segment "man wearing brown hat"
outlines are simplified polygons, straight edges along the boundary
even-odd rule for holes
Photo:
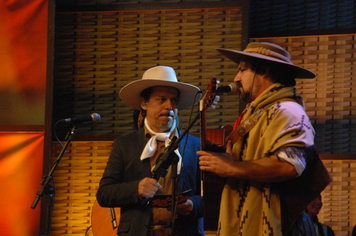
[[[318,155],[314,142],[315,132],[305,111],[303,99],[297,94],[295,87],[295,78],[314,78],[315,74],[308,70],[295,65],[290,61],[288,52],[279,46],[271,43],[257,43],[250,43],[244,51],[239,51],[227,49],[217,49],[226,57],[238,64],[238,72],[234,80],[239,87],[240,97],[247,105],[234,126],[234,130],[229,136],[226,148],[226,153],[218,153],[202,151],[198,152],[201,170],[210,172],[226,178],[221,200],[218,235],[225,236],[254,236],[289,235],[293,223],[305,206],[321,192],[332,179]]]
[[[177,169],[178,178],[172,180],[172,169],[170,165],[164,178],[152,178],[152,172],[155,168],[159,154],[165,152],[173,136],[178,137],[182,134],[177,127],[177,112],[192,105],[199,100],[201,96],[197,87],[189,84],[178,82],[175,72],[171,67],[163,66],[156,66],[146,71],[141,80],[134,81],[124,86],[120,92],[120,97],[125,104],[141,112],[137,123],[138,130],[115,139],[112,152],[110,156],[97,193],[97,200],[100,205],[106,207],[121,207],[121,216],[118,228],[118,235],[147,236],[166,235],[195,236],[204,235],[203,222],[203,206],[199,191],[199,181],[200,173],[198,165],[199,160],[196,153],[200,148],[200,139],[187,134],[181,141],[178,148],[174,151],[177,158]],[[157,194],[172,194],[173,190],[172,185],[180,183],[179,192],[191,189],[188,200],[177,206],[176,230],[171,228],[172,219],[171,208],[151,207],[152,204],[146,205],[147,201]]]

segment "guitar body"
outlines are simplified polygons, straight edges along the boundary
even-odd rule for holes
[[[207,172],[203,172],[202,176],[203,180],[203,189],[204,197],[203,195],[204,209],[204,226],[205,230],[210,231],[216,231],[218,227],[218,223],[220,208],[221,196],[224,185],[224,179],[214,174]],[[210,129],[206,130],[206,138],[210,141],[206,141],[205,148],[206,151],[219,152],[225,152],[225,146],[221,146],[225,144],[225,138],[230,131],[230,126],[218,129]]]
[[[113,229],[113,225],[111,221],[110,212],[110,208],[102,207],[95,200],[93,207],[91,217],[92,231],[94,236],[117,236],[117,227]],[[118,226],[120,219],[120,208],[113,208],[114,215],[116,219],[117,225]]]

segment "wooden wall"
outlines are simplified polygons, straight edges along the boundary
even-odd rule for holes
[[[84,115],[96,112],[102,116],[102,121],[96,125],[84,125],[78,128],[77,136],[55,172],[56,196],[51,235],[83,235],[91,223],[91,212],[98,183],[110,152],[113,136],[130,131],[132,124],[132,110],[124,105],[118,97],[119,90],[129,82],[141,78],[143,72],[150,67],[160,64],[171,65],[176,71],[179,79],[205,89],[211,77],[216,75],[225,85],[234,79],[237,66],[219,55],[215,49],[221,47],[239,49],[245,44],[246,24],[250,29],[250,41],[266,41],[276,43],[286,48],[291,54],[293,63],[307,68],[317,73],[317,78],[312,80],[298,80],[297,89],[305,100],[307,112],[317,132],[316,143],[327,167],[334,177],[334,181],[323,193],[324,206],[319,217],[321,221],[331,226],[337,235],[348,235],[356,221],[355,197],[356,192],[355,121],[356,112],[355,79],[355,43],[356,39],[355,6],[353,1],[256,1],[251,1],[249,22],[245,11],[250,5],[234,4],[229,1],[207,1],[204,7],[185,1],[165,1],[155,7],[151,0],[137,6],[134,0],[130,6],[117,7],[117,1],[108,1],[109,5],[102,4],[98,1],[76,1],[72,8],[64,1],[56,15],[54,95],[53,120]],[[208,128],[214,128],[234,122],[240,112],[239,103],[235,96],[224,96],[215,109],[208,109]],[[180,128],[184,130],[188,123],[190,111],[182,111]],[[61,140],[71,127],[58,127],[57,132]],[[61,147],[54,141],[52,161],[57,157]],[[191,133],[199,133],[199,126],[195,125]],[[179,2],[185,3],[179,8]]]
[[[202,89],[206,88],[212,76],[229,83],[235,74],[235,65],[221,56],[215,49],[220,47],[235,48],[241,48],[242,22],[242,10],[238,7],[227,7],[225,8],[204,8],[161,10],[118,11],[102,12],[78,12],[62,13],[57,15],[56,44],[54,119],[58,119],[89,114],[96,112],[102,116],[102,122],[94,126],[86,126],[78,128],[79,134],[113,134],[129,132],[132,126],[132,109],[123,104],[118,95],[121,88],[128,83],[137,79],[141,79],[143,72],[149,68],[158,65],[166,65],[175,68],[179,81],[194,84]],[[209,115],[209,126],[213,127],[234,122],[235,107],[239,106],[238,101],[231,97],[225,97]],[[181,127],[187,127],[190,111],[181,111],[179,115],[181,120]],[[195,126],[191,133],[199,132]],[[227,107],[232,109],[222,109]]]

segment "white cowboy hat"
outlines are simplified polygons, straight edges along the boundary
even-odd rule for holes
[[[246,56],[247,57],[251,57],[269,61],[274,62],[279,66],[283,66],[290,70],[290,74],[295,78],[315,78],[316,75],[312,72],[308,70],[298,66],[294,65],[290,60],[290,56],[289,52],[285,50],[281,47],[275,44],[266,42],[253,42],[248,44],[248,45],[244,51],[240,51],[228,49],[221,48],[217,49],[219,52],[232,61],[236,63],[239,63],[242,57]]]
[[[173,87],[178,89],[180,93],[179,98],[177,105],[178,110],[182,110],[187,108],[199,101],[201,97],[201,93],[197,94],[200,90],[199,88],[193,85],[185,83],[178,82],[174,69],[170,67],[166,66],[157,66],[149,69],[143,74],[142,79],[131,82],[123,87],[120,92],[119,96],[124,103],[129,106],[137,110],[141,110],[141,106],[140,95],[142,91],[150,87],[157,86],[166,86]]]

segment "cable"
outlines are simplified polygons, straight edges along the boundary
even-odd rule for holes
[[[85,236],[87,236],[89,229],[93,226],[91,225],[90,225],[85,232]]]

